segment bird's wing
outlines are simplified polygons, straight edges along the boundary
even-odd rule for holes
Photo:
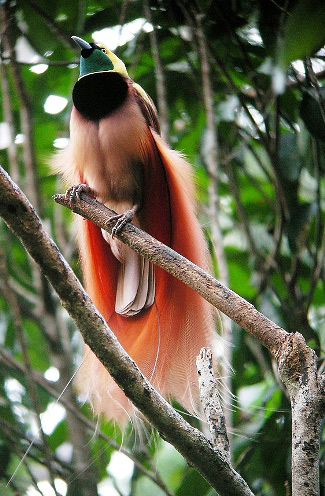
[[[149,128],[151,128],[160,135],[160,127],[158,119],[157,111],[153,101],[151,98],[139,84],[135,83],[131,80],[130,82],[131,89],[145,119]]]

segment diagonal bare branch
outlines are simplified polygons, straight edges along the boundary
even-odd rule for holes
[[[0,214],[14,233],[19,237],[30,254],[39,264],[61,299],[62,303],[75,322],[87,343],[137,408],[143,413],[164,439],[171,443],[207,480],[222,495],[253,495],[246,483],[234,469],[218,449],[214,449],[202,433],[188,424],[152,387],[120,345],[102,317],[95,308],[56,246],[44,230],[33,208],[19,188],[13,183],[7,173],[0,167]],[[300,494],[318,494],[318,456],[309,457],[304,448],[304,439],[309,439],[316,453],[319,448],[319,428],[324,411],[323,384],[317,374],[317,358],[313,350],[307,347],[302,335],[298,333],[290,334],[257,311],[252,305],[189,261],[136,227],[128,224],[118,237],[132,248],[187,284],[240,325],[267,348],[278,361],[281,374],[290,395],[293,411],[293,486],[301,485],[302,479],[308,486],[308,492]],[[95,200],[83,194],[72,206],[65,195],[55,195],[55,201],[68,207],[110,232],[113,226],[107,221],[114,213]],[[303,423],[296,421],[304,415]]]
[[[62,256],[57,247],[45,231],[34,209],[20,189],[11,180],[6,172],[0,167],[0,214],[13,232],[18,236],[29,253],[40,266],[59,296],[63,305],[74,320],[86,342],[106,368],[116,382],[135,405],[158,431],[163,438],[172,444],[184,457],[221,495],[249,496],[253,494],[246,483],[218,450],[214,449],[202,433],[188,424],[154,389],[123,349],[101,315],[97,311],[72,270]],[[126,231],[132,230],[134,226],[128,226]]]
[[[196,291],[213,305],[229,317],[265,346],[275,358],[279,353],[282,343],[289,335],[286,331],[268,319],[254,308],[255,307],[200,268],[148,234],[132,225],[127,225],[123,231],[117,237],[133,249],[176,277]],[[55,195],[55,201],[67,207],[111,233],[112,224],[106,222],[114,213],[102,204],[82,193],[80,199],[70,206],[69,199],[64,195]]]

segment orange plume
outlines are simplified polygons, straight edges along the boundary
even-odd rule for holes
[[[208,249],[195,213],[193,180],[190,166],[180,154],[170,149],[159,135],[153,104],[141,88],[126,77],[128,86],[126,98],[117,109],[96,121],[89,119],[73,107],[70,130],[71,138],[70,145],[56,157],[56,167],[70,181],[86,183],[96,192],[96,197],[118,213],[122,213],[137,203],[141,203],[133,222],[202,268],[208,269]],[[198,400],[198,392],[195,359],[203,345],[215,349],[217,340],[215,314],[212,306],[191,289],[160,268],[153,266],[120,242],[90,222],[78,219],[78,242],[86,290],[123,347],[158,391],[166,398],[173,397],[190,412],[195,412]],[[85,360],[77,375],[79,389],[86,395],[97,413],[104,413],[106,417],[123,423],[133,411],[131,404],[93,353],[86,347]]]

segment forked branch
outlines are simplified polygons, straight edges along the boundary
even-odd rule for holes
[[[20,238],[27,250],[38,263],[60,297],[63,304],[76,323],[86,342],[109,371],[112,376],[136,406],[158,430],[163,438],[169,441],[208,481],[222,495],[253,495],[246,483],[232,467],[219,450],[214,449],[202,433],[190,426],[152,387],[120,345],[102,317],[96,310],[69,266],[65,261],[54,243],[44,230],[33,208],[19,188],[12,182],[6,172],[0,168],[0,214],[14,233]],[[261,343],[268,348],[278,362],[282,376],[290,395],[293,409],[293,494],[301,496],[319,495],[318,471],[319,428],[324,409],[324,378],[317,375],[315,352],[307,347],[300,333],[290,334],[257,311],[252,305],[183,257],[134,226],[128,224],[118,237],[132,248],[190,286],[220,310],[230,317]],[[72,206],[64,195],[56,195],[55,200],[110,232],[113,226],[106,222],[113,213],[95,200],[83,194]]]
[[[184,457],[210,484],[221,496],[252,496],[253,494],[246,483],[219,450],[215,449],[202,433],[188,424],[154,389],[123,349],[101,315],[97,311],[72,270],[62,256],[57,247],[45,231],[34,209],[20,189],[12,181],[6,172],[0,167],[0,214],[10,228],[20,239],[29,253],[40,266],[60,298],[63,305],[74,320],[86,342],[133,403],[159,432],[161,436],[174,446]],[[87,203],[81,200],[82,204]]]

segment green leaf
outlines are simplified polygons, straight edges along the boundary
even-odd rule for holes
[[[9,445],[0,441],[0,479],[4,477],[5,477],[9,463],[11,454],[11,451]]]
[[[174,447],[167,443],[163,443],[159,453],[157,468],[162,478],[169,488],[170,487],[174,491],[179,485],[181,480],[182,480],[184,468],[186,467],[186,463],[183,457],[176,451]]]
[[[12,488],[8,487],[6,481],[0,481],[0,492],[2,496],[13,496],[14,493],[13,492]]]
[[[143,7],[138,1],[128,2],[125,11],[125,17],[121,18],[121,13],[124,6],[123,1],[119,0],[114,2],[114,9],[110,6],[106,8],[107,2],[102,2],[102,7],[98,6],[91,10],[92,6],[88,6],[88,13],[85,24],[85,32],[89,33],[109,27],[119,25],[120,22],[127,23],[138,18],[143,17]]]
[[[239,253],[234,250],[228,258],[229,259],[228,268],[229,266],[230,287],[236,292],[245,298],[251,300],[256,294],[256,289],[252,286],[251,281],[251,273],[247,265],[247,261],[246,254]]]
[[[284,29],[284,35],[283,42],[278,55],[278,61],[281,66],[285,67],[292,61],[303,58],[312,54],[324,45],[325,41],[325,32],[324,28],[325,22],[325,2],[322,0],[300,0],[294,9],[289,13]]]
[[[152,480],[142,476],[138,478],[134,486],[134,489],[132,493],[135,496],[141,496],[145,495],[156,496],[164,496],[166,495],[165,491],[164,491],[157,486]]]
[[[282,190],[282,194],[284,195],[291,214],[296,211],[299,206],[298,196],[299,180],[303,163],[302,162],[298,149],[296,135],[292,132],[287,134],[281,134],[279,139],[278,152],[278,159],[275,163],[275,167],[277,171],[278,179],[281,184]]]
[[[28,348],[29,358],[34,369],[44,372],[48,369],[50,365],[48,355],[48,347],[40,328],[35,322],[27,318],[24,322],[24,329],[27,334],[28,342]]]
[[[308,89],[307,91],[304,91],[303,97],[300,106],[300,115],[306,126],[309,132],[315,137],[325,141],[325,123],[323,115],[321,111],[321,106],[316,90],[312,89]],[[325,88],[320,88],[320,94],[325,102]]]
[[[317,211],[317,206],[316,201],[312,203],[308,204],[297,205],[295,209],[291,213],[290,221],[288,227],[288,237],[290,248],[294,251],[296,251],[297,247],[302,245],[304,241],[304,233],[306,228],[311,221],[315,215]]]
[[[297,145],[296,135],[293,133],[286,134],[281,134],[279,142],[279,149],[277,167],[279,172],[283,178],[291,183],[297,183],[300,174],[302,163]]]
[[[58,424],[51,435],[48,437],[48,441],[50,449],[54,452],[58,447],[68,439],[68,432],[66,420],[64,420]]]
[[[190,469],[185,476],[185,477],[176,493],[176,496],[196,496],[198,495],[203,496],[208,494],[211,488],[207,481],[197,472],[193,469]]]
[[[5,347],[10,349],[13,350],[16,342],[16,340],[15,325],[13,320],[14,319],[10,318],[7,324],[7,327],[5,335]]]

